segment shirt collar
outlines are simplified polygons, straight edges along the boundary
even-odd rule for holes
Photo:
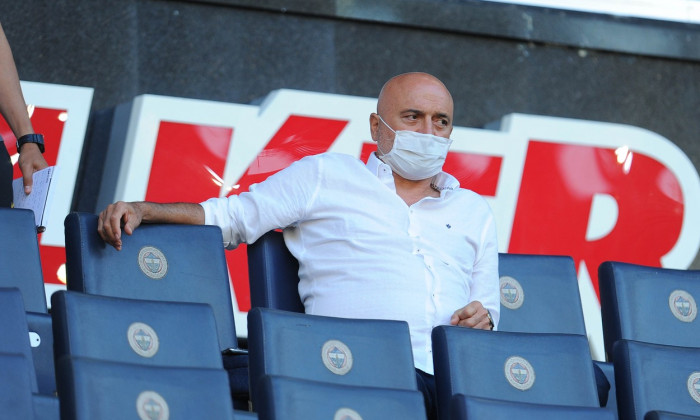
[[[386,181],[385,176],[393,174],[392,173],[390,166],[382,161],[377,157],[375,152],[371,152],[366,164],[368,170],[375,175],[381,180]],[[434,182],[435,187],[440,191],[447,190],[453,190],[458,189],[460,185],[458,180],[453,176],[443,171],[442,171],[436,175]],[[392,185],[393,183],[393,176],[390,176]]]

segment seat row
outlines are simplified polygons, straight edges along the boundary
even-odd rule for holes
[[[700,382],[697,378],[700,367],[700,321],[696,321],[697,307],[694,296],[700,296],[700,271],[666,269],[619,262],[605,262],[599,268],[599,283],[606,354],[606,361],[592,361],[600,396],[600,404],[623,419],[662,418],[690,415],[700,417]],[[501,302],[500,332],[538,334],[539,347],[546,348],[541,334],[557,335],[570,334],[585,338],[586,332],[575,265],[570,256],[499,254]],[[304,311],[296,291],[298,265],[286,249],[281,232],[273,231],[266,234],[248,248],[252,306],[275,308],[288,311]],[[454,357],[457,362],[468,360],[457,371],[463,381],[474,386],[468,390],[456,386],[444,394],[439,406],[444,409],[450,403],[444,395],[452,396],[464,392],[473,406],[475,396],[486,396],[479,392],[485,382],[478,381],[469,369],[477,369],[485,364],[477,362],[471,367],[472,360],[466,356],[471,343]],[[433,342],[438,390],[441,384],[439,371],[452,372],[454,364],[445,352],[439,350],[441,339],[433,335]],[[600,388],[604,381],[611,385],[606,398]],[[658,360],[653,369],[643,361],[647,358]],[[483,352],[493,352],[500,347],[492,343]],[[453,335],[479,333],[459,329]],[[580,373],[559,369],[574,377]],[[589,368],[585,367],[580,371],[587,378]],[[523,399],[533,402],[529,395]],[[444,327],[437,327],[439,335]]]
[[[143,300],[101,296],[72,291],[59,291],[52,295],[52,312],[57,391],[62,419],[120,419],[130,412],[146,418],[163,418],[164,413],[186,417],[239,418],[255,415],[233,410],[228,379],[222,363],[213,312],[208,304]],[[250,377],[252,406],[262,419],[325,418],[343,411],[367,418],[375,416],[425,419],[423,398],[417,390],[408,327],[404,321],[354,320],[316,316],[264,308],[255,308],[249,312]],[[568,407],[577,413],[586,412],[604,418],[613,412],[594,409],[599,404],[586,339],[579,335],[512,333],[496,333],[453,327],[437,327],[434,334],[440,416],[446,419],[453,395],[536,403],[529,407],[551,410],[550,404],[590,407]],[[6,323],[15,327],[17,338],[6,341],[7,345],[24,341],[27,355],[26,324],[21,329],[22,303],[18,289],[0,289],[0,298]],[[577,380],[561,382],[561,371],[577,371]],[[516,363],[504,370],[501,358],[513,357],[516,348],[518,353]],[[37,392],[27,384],[24,395],[27,399]],[[41,418],[57,418],[44,411]],[[13,383],[15,395],[22,388]],[[537,386],[528,386],[536,376]],[[16,308],[12,317],[7,308]]]
[[[135,298],[154,301],[186,301],[195,306],[199,304],[209,308],[213,315],[218,348],[214,358],[223,361],[224,375],[228,380],[227,389],[233,401],[234,413],[248,415],[241,410],[248,408],[250,390],[255,409],[262,418],[283,418],[278,409],[272,417],[267,417],[271,411],[263,408],[264,404],[271,407],[273,402],[282,404],[270,396],[287,397],[287,402],[293,407],[300,406],[288,397],[294,393],[290,389],[308,389],[318,386],[319,377],[312,375],[301,375],[297,372],[280,370],[266,371],[262,369],[282,363],[274,357],[292,357],[286,363],[308,374],[315,370],[310,367],[310,357],[317,353],[316,359],[320,360],[320,350],[314,351],[298,342],[303,335],[293,325],[306,325],[310,322],[293,317],[310,317],[296,312],[304,311],[296,292],[297,277],[294,259],[287,253],[279,232],[271,232],[249,247],[249,263],[251,282],[251,297],[253,306],[277,308],[285,311],[270,311],[255,308],[249,315],[249,329],[248,334],[250,354],[238,347],[231,309],[230,290],[221,243],[220,233],[216,228],[197,226],[145,226],[130,237],[124,238],[125,244],[124,251],[117,251],[105,245],[95,233],[96,219],[94,215],[72,214],[66,219],[66,242],[68,287],[71,291],[54,294],[56,302],[52,302],[52,315],[46,313],[46,302],[38,306],[38,310],[26,312],[40,314],[51,330],[50,318],[54,317],[53,331],[57,338],[55,345],[47,346],[51,350],[56,347],[56,371],[60,382],[65,377],[78,378],[76,371],[98,364],[100,359],[112,359],[112,363],[128,363],[133,364],[133,360],[115,360],[107,350],[112,346],[106,336],[99,339],[104,345],[93,354],[72,354],[65,350],[64,333],[57,330],[61,322],[56,322],[61,311],[60,299],[82,301],[83,297],[93,295],[106,295],[115,298]],[[583,360],[588,362],[557,368],[559,375],[565,372],[575,375],[582,388],[575,388],[581,396],[590,394],[591,387],[582,385],[589,382],[593,371],[594,383],[596,373],[604,372],[612,385],[607,412],[616,415],[619,411],[616,403],[620,402],[619,412],[621,418],[643,418],[648,411],[656,411],[652,415],[662,415],[661,410],[700,415],[695,406],[686,407],[678,404],[673,396],[693,397],[689,393],[696,383],[691,387],[690,375],[686,379],[686,394],[680,393],[677,387],[660,387],[652,383],[647,391],[657,396],[660,388],[668,390],[670,394],[659,398],[660,402],[650,397],[632,397],[638,384],[628,379],[634,376],[633,369],[623,367],[636,365],[630,359],[638,356],[648,345],[628,342],[641,339],[627,333],[624,326],[616,330],[604,327],[607,350],[609,340],[619,341],[621,350],[609,353],[610,363],[592,362],[587,346],[575,270],[572,259],[565,257],[525,256],[501,254],[500,269],[501,273],[502,311],[500,330],[506,330],[495,334],[450,327],[438,327],[434,333],[437,386],[441,397],[441,417],[447,418],[450,406],[457,417],[473,413],[466,418],[475,418],[473,414],[485,409],[495,413],[496,407],[520,410],[553,409],[550,405],[559,401],[551,395],[541,400],[532,396],[547,388],[549,369],[557,364],[552,362],[557,358],[552,355],[547,355],[548,363],[535,362],[544,348],[551,348],[554,354],[572,354],[572,351],[561,351],[553,344],[544,344],[551,336],[580,342],[578,346],[585,349]],[[510,356],[500,353],[501,360],[500,373],[486,369],[487,363],[471,363],[458,367],[459,363],[450,360],[450,349],[458,348],[458,344],[440,345],[451,341],[458,342],[480,343],[480,353],[469,357],[475,362],[481,353],[496,354],[502,347],[507,353],[511,348],[509,343],[520,343]],[[367,392],[373,388],[377,407],[388,407],[387,403],[382,403],[379,390],[396,389],[396,385],[384,386],[377,382],[377,376],[381,371],[377,365],[370,369],[374,375],[373,381],[356,384],[345,382],[356,377],[362,358],[353,352],[356,367],[351,372],[342,375],[332,374],[331,378],[343,378],[335,385],[343,390],[342,395],[349,397],[358,385],[362,385],[358,391]],[[514,395],[524,397],[520,400],[503,392],[495,393],[499,386],[488,383],[487,379],[500,378],[500,385],[504,385],[509,378],[515,381],[527,379],[528,365],[519,360],[507,372],[503,364],[511,356],[520,356],[533,368],[536,385],[527,390],[519,389],[509,383],[510,387],[517,390]],[[671,301],[678,310],[693,311],[689,298],[698,290],[692,279],[697,279],[698,272],[677,270],[679,274],[688,276],[688,282],[681,287],[676,280],[670,280],[666,286],[686,292],[677,299],[667,301],[666,308],[672,308]],[[276,345],[270,344],[270,339],[263,340],[272,351],[265,352],[263,346],[256,344],[256,337],[261,337],[262,320],[265,316],[276,320],[265,329],[275,336],[285,336],[289,339],[296,337],[297,341],[281,342]],[[610,266],[623,271],[629,265],[616,263],[606,263],[601,268],[601,301],[604,307],[610,307],[604,298],[605,283],[607,278],[617,281],[624,276],[612,270],[615,276],[606,276],[606,267]],[[37,351],[51,341],[51,334],[42,333],[36,335],[44,339],[43,344],[32,348],[35,363],[46,362],[47,357],[38,356]],[[33,392],[36,395],[46,394],[55,389],[55,378],[47,373],[44,386],[38,385],[36,390],[49,392]],[[411,364],[411,379],[401,380],[412,399],[416,402],[415,379]],[[79,318],[84,319],[119,318],[108,315],[107,310],[96,310],[91,313],[83,313]],[[377,354],[384,352],[394,355],[402,346],[391,340],[386,348],[372,352],[372,358],[377,360]],[[322,333],[320,340],[325,336],[326,341],[344,341],[330,337],[341,337],[340,333],[353,328],[335,326],[336,334]],[[519,334],[534,342],[535,355],[522,356],[527,346],[520,341]],[[61,402],[64,418],[79,418],[74,411],[67,411],[63,400],[71,393],[64,389]],[[697,337],[697,322],[685,320],[685,336],[694,332],[691,337]],[[343,347],[337,345],[332,352],[336,364],[346,359],[342,356]],[[576,405],[598,410],[600,403],[596,394],[594,400]],[[466,369],[474,369],[474,365],[484,368],[484,380],[476,372],[451,374]],[[147,330],[141,329],[138,334],[141,345],[148,347]],[[556,390],[563,393],[562,377],[553,375],[550,382],[559,384]],[[366,402],[357,412],[367,411],[371,406],[369,397],[365,396],[360,398]],[[168,339],[174,338],[177,331],[168,331],[160,335],[159,346],[164,337]],[[473,345],[467,345],[465,349],[455,352],[457,360],[464,359],[466,352]],[[634,298],[638,301],[649,298],[655,293],[641,292]],[[221,365],[196,368],[214,370],[221,376]],[[463,381],[466,377],[472,379],[462,384],[451,384],[452,376]],[[487,343],[493,336],[506,341],[500,343]],[[624,308],[614,314],[619,319],[625,319]],[[283,321],[289,316],[297,323],[290,326]],[[310,401],[311,396],[327,395],[318,391],[307,396],[305,401]],[[39,378],[42,372],[51,372],[51,369],[41,369],[37,367],[36,372]],[[680,363],[684,356],[671,356],[672,360]],[[180,384],[197,384],[198,380],[187,381],[183,379]],[[93,378],[105,376],[89,373],[82,377]],[[410,411],[416,414],[415,406],[408,403],[399,406],[413,407]],[[398,373],[386,374],[390,378],[401,378]],[[129,371],[112,365],[112,371]],[[36,295],[32,291],[22,290],[23,295]],[[608,333],[608,329],[621,332],[616,336]],[[322,390],[329,391],[334,387],[327,384]],[[149,407],[156,407],[152,399],[148,399]],[[318,365],[320,373],[329,368]],[[187,367],[167,365],[169,369]],[[666,273],[668,270],[645,268]],[[400,366],[395,360],[387,365]],[[399,397],[395,394],[391,401],[399,401]],[[320,407],[321,403],[314,403],[309,407]],[[175,320],[175,325],[183,325],[185,331],[184,323]],[[112,331],[103,324],[102,331]],[[668,367],[674,364],[669,362],[660,365]],[[356,320],[352,322],[358,326],[363,322]],[[290,413],[292,408],[285,408],[283,412]],[[140,309],[125,312],[140,313]],[[0,248],[0,257],[6,253]],[[252,325],[257,318],[259,326]],[[25,296],[25,307],[30,308],[28,304]],[[324,328],[314,328],[323,333]],[[100,337],[99,333],[87,335]],[[53,368],[53,357],[49,357],[51,364]],[[78,298],[71,297],[78,291]],[[309,343],[314,340],[301,338]],[[642,378],[650,378],[646,372]],[[72,397],[64,401],[76,401]],[[348,409],[352,414],[352,407],[342,407]],[[447,340],[454,335],[459,338]],[[370,331],[375,328],[360,328]],[[334,383],[325,378],[325,383]],[[136,361],[145,357],[137,356]],[[671,330],[670,324],[664,328]],[[472,388],[462,388],[470,384]],[[110,305],[97,305],[104,308]],[[477,336],[463,334],[482,334]],[[563,334],[576,336],[571,338]],[[661,344],[679,344],[677,342]],[[480,384],[477,390],[474,384]],[[75,380],[71,386],[76,387]],[[201,332],[207,329],[202,327]]]
[[[195,416],[205,414],[220,418],[247,418],[255,415],[231,410],[228,380],[222,367],[212,310],[206,304],[135,300],[64,291],[52,295],[58,386],[63,418],[122,418],[127,410],[140,410],[151,418],[164,411]],[[399,415],[403,418],[424,418],[421,395],[416,391],[407,324],[397,321],[351,320],[313,316],[256,307],[249,314],[251,384],[256,384],[253,399],[261,418],[326,418],[324,410],[334,413],[342,409],[349,412]],[[436,328],[433,335],[437,386],[442,418],[483,418],[478,413],[561,415],[567,413],[575,418],[615,418],[614,412],[600,408],[585,336],[569,334],[491,332],[444,326]],[[650,378],[674,377],[687,360],[698,361],[698,352],[687,349],[687,357],[662,347],[623,340],[625,352],[617,355],[621,367],[644,363],[643,369],[629,369]],[[0,291],[3,309],[22,306],[18,290]],[[651,404],[677,404],[681,400],[665,401],[653,393],[647,396]],[[11,385],[17,392],[18,382]]]

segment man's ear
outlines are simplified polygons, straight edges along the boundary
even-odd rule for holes
[[[380,123],[378,115],[375,113],[371,113],[369,118],[370,130],[373,141],[377,142],[379,138],[379,123]]]

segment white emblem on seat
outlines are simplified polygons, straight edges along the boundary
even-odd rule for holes
[[[697,305],[692,295],[683,290],[674,290],[669,296],[669,306],[672,313],[678,320],[685,322],[690,322],[694,321],[697,315]]]
[[[323,344],[321,354],[322,360],[327,369],[333,373],[339,375],[344,375],[352,369],[353,361],[353,357],[351,351],[345,344],[338,340],[330,340]]]
[[[507,308],[514,310],[520,308],[524,301],[524,292],[522,287],[518,281],[512,277],[508,276],[502,276],[500,279],[500,296],[501,304]]]
[[[168,263],[164,254],[157,248],[150,246],[145,246],[139,251],[138,258],[138,263],[141,270],[145,275],[153,279],[161,279],[166,275],[168,268]]]
[[[352,409],[343,407],[337,410],[334,416],[333,420],[363,420],[359,413]]]
[[[149,358],[155,355],[159,348],[159,340],[155,330],[145,323],[135,322],[130,325],[127,332],[127,336],[129,344],[133,351],[142,357]]]
[[[535,379],[535,372],[531,364],[524,358],[517,356],[512,356],[507,359],[504,366],[504,373],[506,378],[511,385],[517,389],[524,391],[529,389],[534,385]]]
[[[693,372],[689,377],[687,381],[687,388],[690,395],[699,405],[700,403],[700,372]]]
[[[136,403],[137,412],[141,420],[169,420],[169,408],[163,397],[155,391],[142,391],[138,397]]]
[[[39,334],[37,332],[29,331],[29,338],[31,347],[34,348],[39,347],[41,344],[41,338]]]

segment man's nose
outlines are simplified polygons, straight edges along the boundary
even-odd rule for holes
[[[426,134],[435,135],[435,128],[430,119],[426,118],[426,119],[421,120],[421,123],[417,131],[421,133]]]

